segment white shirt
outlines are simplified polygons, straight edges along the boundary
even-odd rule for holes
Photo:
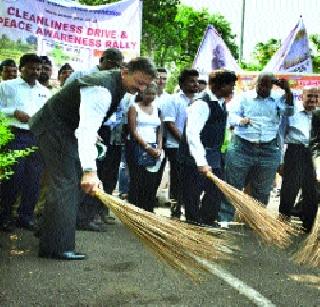
[[[145,111],[141,109],[138,103],[136,103],[132,106],[136,109],[137,114],[136,119],[136,128],[137,132],[143,140],[147,143],[157,143],[157,129],[161,124],[160,117],[159,119],[157,106],[153,101],[152,105],[153,107],[152,114],[149,114],[145,112]]]
[[[96,159],[98,155],[96,146],[97,136],[97,132],[102,123],[103,119],[110,107],[112,98],[109,90],[101,86],[91,86],[80,89],[80,108],[79,112],[80,118],[78,129],[74,132],[78,140],[78,149],[81,166],[84,169],[89,169],[96,170]]]
[[[10,125],[17,127],[22,129],[29,130],[29,126],[28,123],[22,123],[14,117],[14,112],[18,110],[27,113],[30,117],[34,115],[47,101],[51,97],[51,93],[49,89],[42,85],[36,80],[34,85],[32,86],[27,83],[21,78],[17,78],[10,80],[4,81],[0,83],[0,111],[6,115],[10,120]]]
[[[183,91],[179,91],[181,92],[175,94],[166,96],[163,101],[161,110],[164,123],[165,122],[174,122],[177,129],[179,130],[180,134],[183,134],[187,115],[186,110],[189,104],[193,101],[185,95]],[[166,144],[165,144],[167,148],[179,148],[179,143],[173,135],[166,129],[165,131],[166,137]]]
[[[310,141],[311,135],[311,130],[312,112],[305,111],[302,101],[294,101],[294,115],[287,117],[288,125],[286,128],[287,133],[285,137],[285,143],[288,144],[292,143],[297,144],[302,144],[308,146]]]
[[[210,111],[207,102],[200,100],[195,100],[187,109],[186,135],[186,136],[190,151],[191,154],[195,160],[197,167],[209,165],[206,158],[206,152],[200,139],[200,134],[203,128],[209,117]],[[218,99],[212,92],[208,92],[211,101],[218,101],[220,107],[224,101],[224,98]]]
[[[88,70],[76,71],[75,71],[66,79],[65,84],[66,85],[70,83],[74,80],[81,78],[90,74],[96,72],[100,71],[98,67],[99,66],[95,66]]]

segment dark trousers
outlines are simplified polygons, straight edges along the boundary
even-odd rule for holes
[[[170,163],[170,198],[179,201],[181,201],[181,197],[182,191],[181,193],[182,183],[181,168],[181,164],[178,162],[177,157],[178,148],[166,148],[165,151],[166,156]]]
[[[183,202],[185,206],[185,216],[187,221],[196,222],[201,222],[207,224],[212,224],[217,218],[221,203],[222,195],[216,186],[208,179],[204,176],[200,174],[196,166],[184,165],[183,170]],[[214,174],[220,178],[222,177],[222,172],[220,168],[218,169],[213,169]],[[204,193],[200,208],[200,196],[203,191]]]
[[[126,155],[129,171],[129,175],[130,179],[129,182],[129,192],[128,199],[129,203],[136,205],[138,207],[150,212],[154,212],[153,211],[156,201],[156,194],[159,175],[158,172],[149,172],[143,167],[137,165],[134,159],[133,150],[133,145],[129,140],[126,145]]]
[[[122,145],[107,145],[107,150],[106,155],[101,161],[97,161],[98,173],[99,179],[102,181],[104,190],[107,194],[112,194],[112,193],[116,186],[119,174],[119,170],[121,159],[121,155]]]
[[[39,253],[50,255],[58,254],[75,249],[75,242],[76,220],[78,206],[80,199],[80,185],[81,171],[76,138],[71,134],[66,134],[61,127],[61,131],[54,130],[48,131],[44,131],[39,137],[39,148],[44,160],[48,178],[48,192],[46,198],[46,202],[44,207],[39,246]]]
[[[291,216],[291,211],[295,203],[296,197],[301,187],[302,190],[302,195],[303,199],[302,204],[302,218],[304,227],[309,230],[311,229],[318,210],[318,206],[317,183],[315,170],[313,165],[312,154],[311,150],[309,148],[305,148],[302,144],[289,144],[285,154],[284,163],[284,170],[280,195],[280,203],[279,212],[287,216]]]
[[[18,159],[18,163],[14,165],[12,169],[14,173],[9,180],[4,180],[1,184],[1,200],[0,207],[2,210],[0,219],[3,221],[12,219],[12,209],[17,199],[19,193],[21,196],[21,201],[17,211],[19,220],[23,222],[28,222],[33,220],[33,216],[34,208],[39,198],[40,184],[40,179],[43,169],[43,162],[40,154],[38,150],[37,150],[27,157]],[[19,150],[32,147],[37,146],[36,139],[30,131],[19,129],[14,129],[15,138],[8,144],[7,148],[11,150]]]
[[[115,188],[117,183],[121,158],[121,145],[108,145],[106,155],[102,160],[97,160],[97,165],[98,177],[102,182],[104,191],[109,194],[111,194]],[[77,221],[77,225],[80,227],[86,225],[90,222],[94,220],[95,216],[100,215],[108,214],[109,210],[97,199],[87,194],[83,194],[81,198],[82,200],[79,207]]]
[[[130,174],[130,180],[135,186],[134,190],[136,191],[136,199],[134,205],[147,211],[153,212],[155,206],[156,200],[156,191],[158,175],[158,172],[151,172],[147,171],[143,166],[133,165],[134,172]]]

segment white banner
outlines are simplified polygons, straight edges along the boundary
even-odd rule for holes
[[[199,71],[200,78],[207,79],[210,72],[217,69],[226,69],[239,72],[241,70],[239,66],[233,57],[229,49],[214,27],[211,25],[209,25],[204,36],[200,45],[196,56],[193,64],[193,68]]]
[[[18,60],[22,54],[29,52],[35,52],[39,55],[47,55],[53,62],[54,66],[59,66],[68,61],[74,69],[87,69],[98,63],[99,58],[104,50],[111,47],[120,49],[126,61],[140,54],[140,46],[142,1],[136,0],[125,0],[101,6],[85,6],[72,2],[64,0],[0,0],[0,60],[11,58]]]
[[[296,72],[311,73],[313,72],[312,63],[307,32],[304,25],[302,18],[301,17],[299,21],[296,25],[285,40],[277,52],[273,56],[269,62],[263,70],[269,72]]]

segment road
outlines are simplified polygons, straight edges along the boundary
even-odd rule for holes
[[[231,260],[218,262],[208,266],[210,273],[207,279],[197,284],[181,273],[175,271],[160,260],[118,221],[115,225],[110,225],[106,233],[77,232],[77,250],[87,253],[89,257],[86,261],[68,262],[37,258],[37,240],[31,232],[19,230],[11,234],[0,233],[0,306],[7,306],[307,306],[320,306],[320,270],[296,264],[289,259],[305,236],[299,236],[288,250],[282,250],[259,241],[255,234],[245,227],[231,228],[235,235],[232,245],[237,245],[239,250],[233,254]],[[168,209],[158,209],[157,214],[168,214]]]

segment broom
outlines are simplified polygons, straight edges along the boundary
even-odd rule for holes
[[[200,263],[197,259],[198,257],[209,261],[213,261],[230,259],[230,255],[232,251],[227,242],[231,237],[225,232],[220,230],[208,229],[191,225],[185,223],[159,216],[141,209],[111,195],[105,193],[101,190],[96,190],[95,195],[102,203],[112,210],[115,215],[134,233],[162,259],[166,261],[171,266],[182,271],[195,280],[200,280],[203,273],[208,272],[206,266]]]
[[[293,259],[295,261],[298,263],[303,264],[308,264],[311,266],[316,267],[320,267],[320,213],[319,213],[316,220],[311,233],[305,241],[305,243],[303,247],[294,254]]]
[[[287,223],[275,218],[269,212],[262,204],[247,194],[237,189],[220,179],[211,172],[207,172],[208,179],[212,181],[221,191],[235,208],[243,221],[249,225],[265,242],[276,245],[281,248],[287,247],[291,242],[291,235],[297,235],[299,231]]]

